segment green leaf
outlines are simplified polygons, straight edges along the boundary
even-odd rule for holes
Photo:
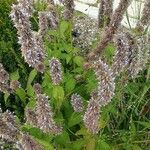
[[[66,145],[66,143],[69,143],[70,139],[68,133],[65,131],[63,131],[62,134],[59,135],[55,137],[55,142],[58,144],[62,145]]]
[[[69,55],[66,55],[65,59],[66,57],[66,62],[67,64],[71,61],[72,57],[72,56],[68,54]]]
[[[150,128],[150,120],[149,122],[139,121],[134,121],[136,122],[143,126],[144,127],[146,128],[144,129]]]
[[[82,119],[81,114],[77,113],[73,113],[69,119],[68,122],[68,127],[71,127],[75,125],[80,123],[81,121],[82,123]]]
[[[107,143],[102,139],[101,138],[98,142],[96,149],[96,150],[100,150],[98,149],[103,150],[111,150],[111,149],[108,143]]]
[[[27,91],[27,95],[31,97],[35,96],[34,95],[34,91],[32,85],[28,85]]]
[[[26,86],[27,90],[31,84],[36,76],[37,75],[37,71],[34,69],[30,72],[27,83],[27,88]]]
[[[33,127],[29,125],[24,125],[24,127],[23,125],[21,129],[23,129],[21,130],[27,132],[33,137],[41,144],[43,145],[45,149],[43,150],[53,150],[54,149],[51,143],[51,142],[53,138],[53,136],[49,134],[43,133],[40,129]]]
[[[7,100],[10,95],[9,93],[5,93],[4,96],[5,104]]]
[[[83,139],[79,139],[77,140],[72,142],[68,147],[69,148],[72,150],[82,150],[84,146],[86,143],[87,142]]]
[[[36,100],[34,99],[30,99],[26,107],[27,109],[27,107],[30,108],[34,108],[36,105]]]
[[[26,98],[26,93],[24,89],[22,88],[18,88],[17,90],[16,88],[16,93],[23,102],[25,102]]]
[[[89,139],[87,145],[86,146],[86,150],[95,150],[95,148],[96,140],[94,138],[90,138],[92,139]]]
[[[10,77],[11,81],[14,80],[18,80],[20,78],[19,74],[18,69],[16,71],[10,74]]]
[[[62,21],[60,24],[60,33],[62,37],[63,37],[65,33],[68,29],[69,27],[69,23],[66,21]]]
[[[59,109],[61,106],[63,102],[64,98],[64,91],[63,87],[59,86],[55,86],[54,85],[52,94],[54,99],[56,99],[57,103],[57,108]]]
[[[137,145],[133,145],[132,148],[134,150],[143,150]]]
[[[84,61],[83,57],[79,56],[76,56],[76,58],[75,56],[73,60],[75,64],[81,67],[82,66],[83,66]]]
[[[66,82],[65,86],[65,90],[69,93],[70,92],[74,89],[76,84],[76,80],[73,78],[69,78]]]

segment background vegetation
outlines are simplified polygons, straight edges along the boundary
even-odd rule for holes
[[[83,114],[74,112],[70,104],[70,97],[72,93],[77,93],[81,95],[85,106],[87,106],[87,102],[90,97],[91,91],[96,87],[97,83],[95,76],[92,70],[85,71],[83,67],[84,57],[77,55],[80,50],[72,46],[71,23],[61,20],[57,30],[49,30],[45,38],[46,51],[48,54],[48,58],[57,57],[61,61],[63,68],[63,83],[58,86],[53,86],[49,74],[49,70],[47,70],[43,77],[35,70],[31,70],[21,57],[20,47],[17,43],[17,36],[16,31],[9,17],[10,11],[10,7],[16,0],[0,0],[0,62],[4,64],[5,69],[9,72],[11,80],[19,80],[22,86],[21,88],[11,95],[0,93],[0,102],[3,111],[9,110],[15,113],[22,125],[21,130],[27,132],[35,138],[40,143],[44,146],[46,150],[50,150],[55,148],[59,150],[82,150],[80,149],[93,150],[149,150],[150,146],[150,77],[150,68],[148,64],[145,70],[141,71],[135,79],[129,79],[128,85],[124,86],[124,80],[122,76],[117,79],[117,85],[115,97],[113,98],[111,103],[102,109],[100,120],[100,126],[101,130],[98,135],[93,135],[87,132],[83,124],[82,118]],[[55,115],[55,119],[57,123],[63,124],[63,130],[62,134],[56,136],[44,133],[39,129],[23,123],[25,122],[24,115],[25,108],[33,108],[35,105],[35,95],[33,91],[33,84],[37,82],[41,84],[44,92],[51,98],[51,102]],[[43,5],[39,4],[35,6],[36,10],[34,16],[32,19],[33,30],[37,30],[37,14],[36,11],[45,9]],[[111,44],[106,50],[105,57],[109,60],[111,59],[115,49]],[[49,36],[53,36],[53,40],[49,43]],[[82,75],[80,79],[77,79],[78,75]]]

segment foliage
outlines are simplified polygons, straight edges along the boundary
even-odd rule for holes
[[[115,95],[111,103],[104,108],[103,106],[99,124],[101,130],[99,134],[95,135],[92,134],[87,131],[83,124],[83,112],[80,113],[74,112],[70,104],[71,95],[74,93],[80,94],[84,103],[86,109],[90,97],[90,93],[97,87],[97,81],[93,70],[84,68],[85,59],[81,56],[78,55],[79,49],[74,46],[72,42],[73,39],[72,34],[72,22],[66,21],[61,18],[57,29],[49,29],[44,38],[44,44],[47,55],[45,60],[46,70],[43,75],[39,74],[35,69],[28,68],[23,61],[18,51],[19,47],[17,44],[16,36],[16,32],[12,25],[8,16],[11,3],[15,2],[12,0],[0,2],[0,19],[1,23],[0,38],[0,58],[10,75],[10,80],[17,80],[21,81],[21,87],[17,89],[14,93],[9,95],[8,93],[0,94],[1,104],[3,110],[9,109],[15,113],[21,123],[21,131],[29,133],[37,141],[44,146],[45,150],[51,150],[55,149],[62,150],[62,149],[69,150],[71,149],[76,150],[86,149],[87,150],[133,150],[140,149],[148,150],[150,140],[149,136],[150,124],[149,118],[150,116],[149,109],[150,75],[150,69],[148,66],[146,70],[140,72],[135,79],[128,79],[129,83],[124,87],[124,82],[126,79],[126,74],[123,72],[116,80],[116,90]],[[50,98],[49,102],[53,108],[55,121],[63,126],[63,130],[61,134],[55,135],[44,133],[40,129],[27,124],[22,124],[25,122],[24,117],[24,113],[27,108],[35,108],[36,102],[36,96],[34,92],[33,85],[37,82],[41,84],[43,92]],[[49,63],[48,61],[54,57],[58,58],[62,64],[62,69],[63,79],[61,85],[53,85],[52,80],[50,76]],[[112,58],[115,49],[114,45],[111,44],[107,47],[104,55],[110,65],[112,62]],[[35,11],[35,17],[32,17],[33,29],[37,31],[37,15]],[[43,5],[39,4],[35,8],[39,10],[44,10]],[[6,14],[2,14],[2,12],[6,12]]]

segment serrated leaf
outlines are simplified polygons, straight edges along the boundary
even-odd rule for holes
[[[97,150],[101,149],[102,150],[111,150],[111,149],[108,143],[107,144],[104,140],[100,139],[98,142],[97,146]]]
[[[57,103],[57,108],[59,109],[61,106],[64,99],[64,91],[63,87],[59,86],[55,86],[54,85],[52,94],[54,99],[56,99]]]
[[[13,80],[18,80],[20,78],[18,70],[16,70],[16,71],[10,74],[10,78],[11,82]]]
[[[79,56],[76,56],[76,58],[75,56],[73,60],[75,64],[81,67],[82,66],[83,66],[84,61],[83,57]]]
[[[27,90],[31,84],[36,76],[37,75],[37,71],[34,69],[30,72],[27,83],[27,88],[26,86]]]
[[[60,26],[60,33],[62,37],[63,37],[65,33],[68,29],[69,27],[69,23],[66,21],[61,21]]]
[[[36,100],[34,99],[30,99],[26,107],[30,108],[34,108],[36,105]]]
[[[55,137],[55,142],[57,142],[57,144],[65,145],[67,142],[68,144],[70,140],[69,135],[66,131],[63,131],[61,134]]]
[[[23,102],[25,102],[26,98],[26,93],[24,89],[22,88],[18,88],[17,90],[16,88],[16,93]]]
[[[34,91],[32,85],[28,85],[27,91],[27,95],[31,97],[35,96],[34,95]]]
[[[72,91],[75,87],[76,83],[76,80],[73,78],[69,78],[66,83],[65,85],[65,89],[68,93]]]
[[[68,122],[68,127],[71,127],[75,125],[80,123],[81,121],[82,123],[82,119],[81,114],[77,113],[73,113],[69,119]]]
[[[94,138],[90,138],[92,139],[89,139],[87,145],[86,146],[86,150],[95,150],[95,148],[96,140]]]
[[[5,93],[4,96],[4,97],[5,103],[10,95],[9,93]]]

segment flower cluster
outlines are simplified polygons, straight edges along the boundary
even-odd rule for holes
[[[49,11],[41,11],[43,12],[39,12],[39,32],[38,30],[39,34],[39,35],[44,36],[48,28],[52,28],[56,29],[58,26],[58,22],[56,16],[53,12]]]
[[[132,51],[132,54],[130,60],[129,68],[128,68],[130,76],[133,77],[135,77],[139,72],[140,71],[145,68],[146,65],[149,59],[150,53],[150,46],[149,42],[150,44],[150,39],[148,35],[144,35],[146,36],[137,37],[136,41],[135,41],[132,36],[132,40],[131,38],[132,43],[131,46],[130,51]]]
[[[15,91],[16,89],[20,87],[20,82],[18,80],[14,80],[10,82],[10,88]]]
[[[98,61],[94,62],[94,68],[96,76],[98,81],[97,96],[98,100],[97,100],[100,106],[104,106],[108,104],[111,100],[114,95],[115,87],[114,79],[113,77],[113,73],[112,71],[106,63],[104,63],[100,58]]]
[[[39,12],[38,15],[39,13],[38,17],[39,15],[39,35],[45,35],[46,31],[48,28],[47,15],[47,13],[45,12]]]
[[[117,50],[113,59],[112,69],[114,78],[115,76],[120,74],[123,70],[124,71],[128,64],[129,64],[131,52],[130,49],[129,41],[127,37],[127,33],[123,32],[119,33],[115,36],[115,37],[114,41],[116,45]]]
[[[98,132],[99,130],[98,124],[100,115],[100,108],[103,106],[107,105],[111,100],[114,95],[115,87],[114,79],[113,77],[113,73],[111,69],[110,69],[108,65],[101,60],[99,59],[98,61],[94,62],[94,67],[93,65],[98,82],[98,86],[95,92],[92,93],[91,98],[89,101],[89,103],[86,111],[84,117],[84,123],[87,129],[94,134]]]
[[[88,59],[92,61],[93,60],[98,59],[99,57],[102,53],[108,44],[110,42],[111,42],[118,29],[120,26],[124,14],[131,2],[131,0],[121,0],[118,6],[114,12],[112,16],[109,24],[106,28],[102,36],[102,38],[100,42],[99,42],[94,50],[87,55]]]
[[[146,26],[150,24],[150,1],[149,0],[145,0],[144,8],[142,12],[142,16],[139,22],[138,21],[138,26],[142,26],[142,27]]]
[[[56,125],[56,124],[53,118],[53,114],[52,109],[49,104],[48,97],[46,95],[42,94],[38,94],[37,97],[37,103],[36,107],[35,112],[37,116],[37,126],[42,130],[47,133],[51,132],[51,133],[55,134],[59,134],[61,132],[62,128]]]
[[[37,94],[42,94],[42,88],[40,84],[38,83],[37,83],[33,85],[34,92]]]
[[[5,70],[2,64],[0,62],[0,91],[5,92],[11,92],[9,85],[9,81],[8,83],[9,79],[9,75]]]
[[[27,108],[25,112],[26,119],[26,123],[27,123],[36,127],[37,125],[37,116],[34,110],[33,110],[29,108]]]
[[[98,17],[98,28],[100,28],[104,27],[104,26],[109,24],[110,22],[111,17],[113,12],[113,0],[101,0],[100,3]]]
[[[21,145],[21,149],[26,150],[44,150],[44,149],[40,144],[39,146],[39,142],[38,144],[34,139],[33,141],[32,137],[27,134],[22,133],[21,136],[20,141],[19,141]]]
[[[16,142],[18,139],[18,137],[20,133],[18,129],[17,125],[15,121],[15,119],[11,112],[7,111],[4,113],[0,113],[0,137],[3,139],[5,139],[11,142]]]
[[[71,99],[71,104],[75,112],[82,112],[84,107],[83,108],[83,104],[81,96],[79,94],[75,93],[76,94],[72,94]]]
[[[100,110],[100,106],[98,100],[97,102],[97,97],[96,99],[93,95],[89,101],[86,111],[84,115],[83,121],[84,121],[85,126],[88,130],[89,131],[94,134],[98,133],[99,129],[99,125],[98,122],[99,124]]]
[[[61,83],[62,79],[62,75],[61,64],[58,59],[54,58],[52,58],[49,62],[50,69],[50,73],[52,80],[53,84],[55,85],[59,85]]]
[[[24,150],[43,150],[43,148],[28,135],[27,134],[23,134],[19,129],[19,124],[16,123],[16,120],[14,116],[11,112],[7,110],[7,111],[3,113],[1,111],[0,114],[0,137],[3,139],[13,143],[21,150],[23,149]]]
[[[44,65],[43,63],[44,59],[44,55],[45,55],[42,48],[42,44],[38,42],[36,37],[34,35],[31,29],[30,20],[29,21],[32,11],[33,10],[29,7],[31,6],[30,1],[24,2],[26,1],[21,0],[17,5],[13,5],[12,8],[11,15],[10,15],[13,22],[18,31],[19,38],[19,42],[21,45],[21,47],[22,55],[27,63],[31,66],[35,68],[40,72],[43,72],[44,70]],[[28,4],[23,4],[26,3]],[[28,2],[30,3],[27,3]]]
[[[64,19],[67,20],[71,20],[73,18],[74,6],[74,0],[64,0],[63,5],[64,3],[65,8],[64,13]]]

